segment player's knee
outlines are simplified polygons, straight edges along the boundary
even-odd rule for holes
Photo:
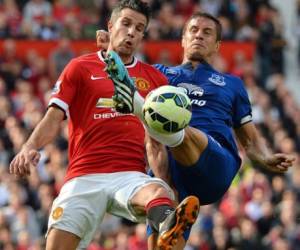
[[[174,200],[174,195],[172,190],[165,187],[161,184],[157,183],[153,183],[146,186],[141,189],[131,198],[130,202],[132,206],[143,207],[144,207],[152,201],[156,199],[162,198],[166,198],[172,200]]]
[[[156,185],[153,191],[153,197],[152,197],[153,199],[165,197],[171,198],[170,192],[171,191],[161,185],[158,184],[157,187]]]

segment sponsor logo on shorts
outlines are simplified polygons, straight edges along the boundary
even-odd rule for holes
[[[62,207],[58,207],[54,209],[52,213],[52,218],[55,220],[57,220],[62,216],[63,212],[63,208]]]

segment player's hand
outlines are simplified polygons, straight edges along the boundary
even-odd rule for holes
[[[98,48],[101,49],[107,50],[109,42],[110,38],[109,40],[109,33],[107,31],[103,30],[97,30],[96,33],[96,43]]]
[[[37,150],[29,148],[25,146],[24,145],[20,152],[16,155],[10,164],[10,173],[13,174],[18,177],[24,177],[30,175],[30,167],[32,166],[36,167],[39,161],[41,155],[40,154]]]
[[[295,157],[291,155],[289,155],[282,153],[276,153],[278,154],[274,154],[269,157],[265,159],[264,164],[265,168],[273,172],[281,173],[285,172],[291,167],[292,167],[294,160],[295,162]]]

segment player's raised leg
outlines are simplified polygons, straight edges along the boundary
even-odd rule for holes
[[[107,63],[106,69],[105,69],[109,76],[113,80],[115,90],[113,98],[114,102],[115,108],[118,112],[125,113],[134,113],[134,101],[133,101],[136,90],[135,85],[133,79],[129,76],[128,72],[123,63],[121,59],[115,51],[109,51],[105,60],[106,65]]]
[[[114,84],[115,89],[115,93],[113,97],[115,109],[119,112],[124,113],[133,113],[137,116],[144,122],[142,111],[144,99],[136,90],[133,79],[129,75],[127,70],[117,53],[109,50],[106,61],[107,66],[106,70],[112,80]],[[163,144],[168,146],[173,147],[177,146],[181,144],[184,138],[184,130],[171,134],[165,134],[159,133],[155,131],[149,127],[144,123],[147,129],[149,134],[155,139]]]
[[[183,234],[185,230],[191,226],[195,221],[197,217],[199,209],[199,202],[197,198],[191,195],[176,207],[174,205],[174,197],[173,192],[169,186],[159,178],[153,178],[147,175],[142,178],[134,179],[134,177],[129,179],[130,181],[124,182],[123,188],[114,193],[114,204],[119,204],[109,209],[108,212],[117,215],[129,216],[128,218],[134,218],[134,221],[138,221],[146,216],[148,223],[152,230],[154,232],[158,233],[158,241],[147,248],[152,250],[157,249],[156,244],[163,250],[173,246]],[[137,191],[136,187],[140,187],[144,186]],[[129,204],[129,206],[125,205],[123,204]]]

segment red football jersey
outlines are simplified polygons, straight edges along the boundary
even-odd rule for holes
[[[138,171],[145,172],[144,127],[138,118],[131,114],[122,114],[114,111],[111,107],[111,98],[114,93],[114,89],[113,84],[104,70],[105,66],[101,50],[99,52],[86,55],[73,59],[65,68],[54,87],[49,106],[55,104],[64,110],[69,120],[69,164],[66,176],[65,181],[77,176],[96,173],[109,173],[123,171]],[[149,91],[159,86],[167,84],[167,78],[153,67],[134,58],[131,64],[126,65],[130,76],[135,78],[136,85],[140,94],[145,97]]]

